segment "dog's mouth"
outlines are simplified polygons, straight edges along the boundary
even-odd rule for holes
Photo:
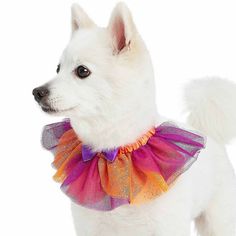
[[[55,114],[64,113],[72,110],[75,108],[62,109],[58,109],[54,108],[47,104],[41,104],[43,103],[39,104],[41,108],[45,113],[51,114]]]
[[[41,106],[41,108],[44,112],[49,113],[58,113],[59,111],[50,107]]]

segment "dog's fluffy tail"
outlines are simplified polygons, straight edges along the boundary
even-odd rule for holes
[[[218,78],[207,78],[193,81],[186,87],[185,96],[186,103],[189,113],[188,118],[188,122],[194,127],[200,130],[206,134],[210,136],[219,142],[223,144],[227,143],[236,136],[236,85],[232,82]]]

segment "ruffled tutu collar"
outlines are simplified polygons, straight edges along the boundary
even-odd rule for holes
[[[96,153],[92,152],[89,147],[84,145],[74,131],[70,124],[70,120],[65,121],[45,126],[43,133],[42,142],[43,146],[54,153],[55,158],[53,164],[57,171],[54,177],[55,180],[62,183],[61,188],[70,198],[78,204],[88,208],[106,211],[112,210],[124,204],[141,204],[156,198],[163,193],[167,192],[176,178],[190,167],[196,159],[201,149],[205,148],[205,142],[204,137],[191,131],[184,130],[172,123],[167,122],[157,127],[150,130],[133,144],[111,150],[106,150]]]

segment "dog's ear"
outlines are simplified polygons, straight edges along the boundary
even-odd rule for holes
[[[137,32],[130,10],[128,8],[125,3],[121,2],[117,4],[117,5],[113,11],[110,20],[108,27],[109,32],[112,38],[112,42],[114,49],[115,53],[119,54],[121,52],[130,47],[132,47],[132,40],[134,40],[134,37]]]
[[[72,33],[77,30],[79,29],[86,28],[94,27],[95,25],[95,24],[85,12],[79,5],[74,3],[71,8],[71,17],[72,29]]]

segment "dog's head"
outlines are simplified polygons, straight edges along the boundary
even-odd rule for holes
[[[108,27],[104,28],[98,27],[78,5],[72,5],[72,35],[69,43],[62,55],[57,68],[57,74],[54,79],[44,85],[33,90],[33,94],[36,100],[44,111],[53,115],[60,115],[69,117],[72,121],[76,119],[81,123],[86,122],[88,127],[89,121],[93,122],[96,120],[98,125],[106,123],[111,126],[115,119],[122,121],[126,116],[129,120],[128,114],[143,112],[149,115],[148,109],[155,109],[153,74],[151,62],[148,52],[134,24],[130,11],[123,3],[119,3],[113,11]]]

